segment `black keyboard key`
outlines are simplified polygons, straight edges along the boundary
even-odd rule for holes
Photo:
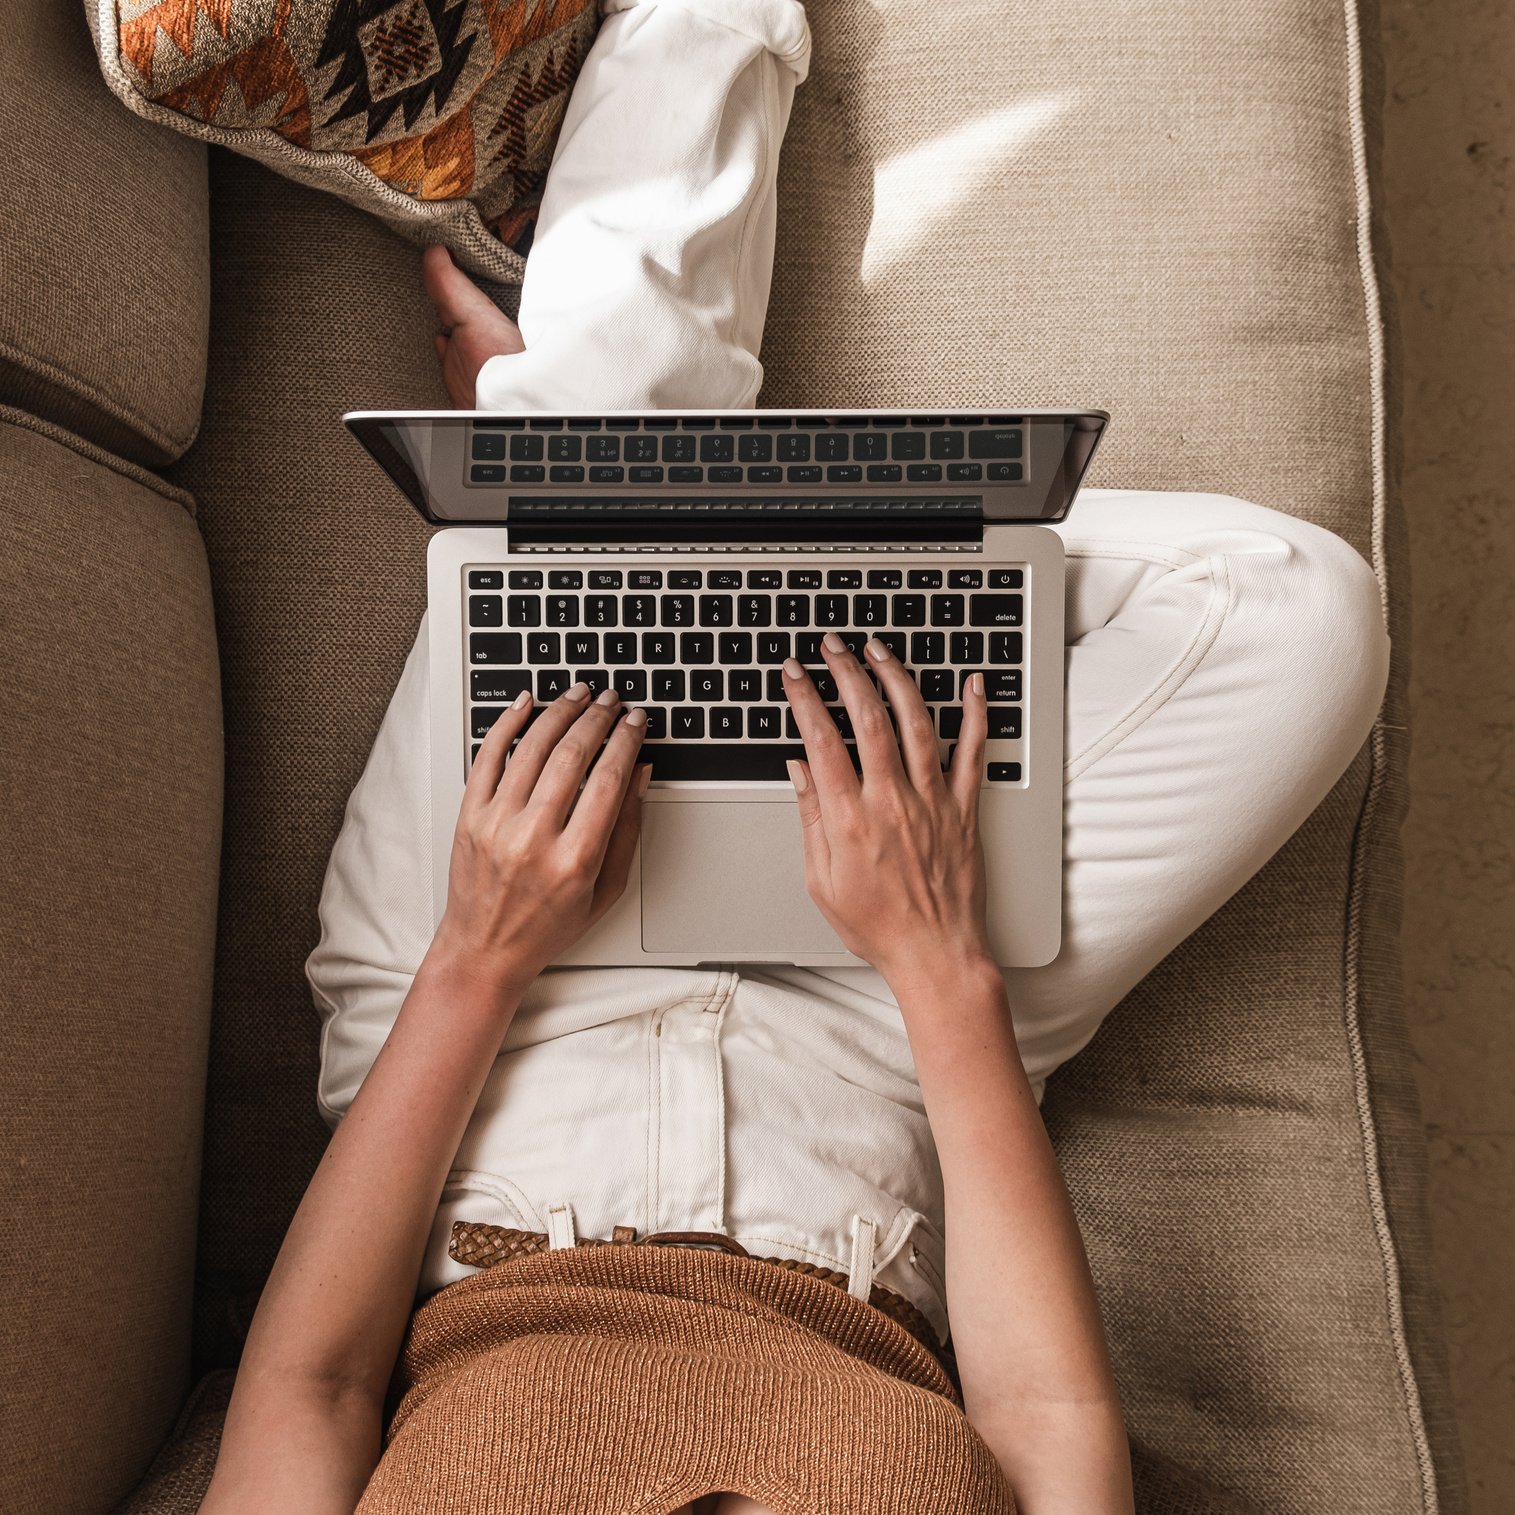
[[[713,570],[706,572],[706,589],[717,590],[738,589],[742,587],[742,574],[740,570],[727,569]]]
[[[828,588],[858,588],[862,586],[863,578],[861,569],[835,569],[827,571],[826,582]]]
[[[628,576],[628,589],[661,589],[663,585],[663,574],[661,570],[640,570],[630,572]]]
[[[749,468],[747,477],[750,484],[757,485],[767,485],[778,484],[782,482],[782,469],[778,466],[756,465]]]
[[[849,711],[842,707],[832,707],[829,712],[842,736],[847,739],[852,739],[855,735]]]
[[[644,736],[644,741],[659,741],[667,737],[667,711],[663,708],[655,706],[647,708],[647,720]]]
[[[899,464],[869,464],[866,470],[867,482],[878,483],[897,483],[901,481],[903,476],[903,470]]]
[[[704,594],[699,597],[699,622],[700,626],[717,627],[734,625],[734,601],[732,595],[712,594]]]
[[[1021,735],[1021,707],[1017,705],[1011,706],[997,706],[991,705],[988,709],[988,739],[1019,739]]]
[[[567,422],[569,429],[575,431],[598,431],[601,423],[599,418],[570,418]]]
[[[694,595],[670,595],[666,594],[660,597],[660,624],[666,627],[688,627],[694,625]]]
[[[650,594],[625,596],[621,603],[622,623],[628,627],[649,628],[657,625],[657,598]]]
[[[488,670],[473,670],[470,674],[470,696],[474,702],[509,704],[520,694],[532,688],[532,673],[525,669],[492,669]]]
[[[565,647],[564,660],[575,665],[599,662],[599,635],[593,632],[571,632],[564,637]]]
[[[617,625],[618,613],[618,598],[613,595],[587,595],[583,601],[584,621],[585,626],[604,627],[613,627]]]
[[[637,419],[627,418],[608,418],[605,423],[607,430],[620,432],[635,431],[639,428],[640,423]]]
[[[770,624],[772,612],[772,602],[769,596],[756,594],[744,594],[737,598],[737,625],[751,627],[765,627]]]
[[[908,586],[913,589],[940,589],[944,580],[940,569],[914,569],[909,571],[907,578]]]
[[[607,663],[617,665],[631,664],[637,662],[637,638],[634,632],[619,631],[606,633],[603,639],[604,647],[604,658]]]
[[[1023,434],[1019,428],[985,428],[970,432],[968,436],[968,457],[975,459],[1019,458],[1022,454]]]
[[[770,701],[778,703],[787,703],[787,697],[785,690],[782,669],[776,668],[771,668],[766,671],[766,698]]]
[[[810,597],[806,595],[781,595],[776,598],[776,621],[779,626],[792,627],[808,626],[810,622]]]
[[[699,438],[699,454],[701,461],[706,463],[725,464],[733,462],[735,457],[735,439],[731,436],[718,433]]]
[[[996,663],[1019,664],[1023,662],[1023,647],[1022,632],[1002,633],[996,632],[989,635],[989,662]]]
[[[484,738],[495,722],[504,712],[504,706],[476,706],[470,710],[470,733],[473,738]]]
[[[744,463],[768,463],[773,457],[773,437],[754,432],[739,439],[737,456]]]
[[[743,726],[742,711],[740,707],[727,705],[714,707],[709,713],[709,735],[713,740],[737,740],[741,738]]]
[[[796,634],[794,656],[804,665],[823,665],[822,643],[824,634],[820,632],[803,632]]]
[[[953,670],[945,668],[927,668],[920,672],[918,682],[923,700],[934,703],[944,703],[953,701],[956,697],[956,685]]]
[[[955,463],[947,465],[947,480],[954,482],[978,482],[982,480],[982,465],[977,463]]]
[[[583,575],[581,571],[575,570],[555,570],[548,573],[548,587],[552,589],[566,590],[571,589],[579,589],[583,587]]]
[[[502,601],[499,595],[474,595],[469,597],[469,622],[470,626],[489,627],[503,625]],[[520,624],[513,620],[511,624]]]
[[[697,466],[673,466],[668,469],[668,482],[675,484],[681,484],[700,483],[704,481],[704,469]]]
[[[542,622],[542,601],[535,596],[512,595],[506,600],[507,623],[514,627],[528,628],[540,626]]]
[[[777,457],[779,461],[787,463],[808,461],[811,456],[811,440],[808,435],[793,433],[778,438]]]
[[[1024,574],[1022,569],[991,569],[989,575],[989,587],[995,589],[1010,589],[1019,590],[1024,587]]]
[[[834,676],[825,670],[816,670],[811,673],[811,678],[820,697],[824,702],[831,703],[838,701],[840,696]]]
[[[987,469],[987,478],[989,482],[1020,482],[1023,477],[1023,465],[1018,462],[994,462],[986,465]]]
[[[697,668],[690,671],[689,678],[689,698],[694,701],[707,703],[725,699],[723,670],[716,668]]]
[[[954,431],[937,431],[930,436],[930,455],[932,459],[944,461],[963,458],[964,453],[964,436],[962,432]]]
[[[674,741],[702,738],[705,733],[705,712],[698,707],[680,706],[671,710],[670,735]],[[654,776],[658,776],[655,757]]]
[[[658,441],[656,437],[644,435],[627,436],[623,445],[623,457],[627,463],[654,463],[658,456]]]
[[[642,636],[642,662],[648,665],[671,664],[675,661],[676,645],[673,633],[660,632],[644,632]]]
[[[958,665],[982,663],[984,656],[983,649],[984,643],[983,632],[954,632],[949,639],[950,659],[953,664]]]
[[[777,740],[782,736],[781,712],[778,708],[767,705],[749,707],[747,714],[747,735],[750,740]]]
[[[906,471],[907,480],[911,482],[940,482],[942,478],[942,468],[940,464],[926,463],[915,463],[907,466]]]
[[[694,589],[701,588],[703,584],[703,575],[701,570],[671,570],[668,575],[668,587],[674,589]]]
[[[752,701],[762,698],[762,671],[755,668],[738,668],[730,671],[727,677],[728,697],[733,700]]]
[[[743,632],[724,632],[719,635],[717,645],[719,662],[726,667],[752,663],[752,634]]]
[[[563,463],[578,463],[582,456],[582,438],[567,434],[561,434],[548,439],[547,454],[549,461]]]
[[[861,660],[863,656],[863,650],[870,636],[867,632],[855,630],[848,630],[838,633],[847,651],[855,658]]]
[[[614,463],[620,460],[620,438],[612,435],[600,435],[588,438],[584,454],[590,463]]]
[[[828,483],[857,483],[862,481],[863,471],[861,465],[849,464],[835,464],[826,466],[826,479]]]
[[[854,597],[852,604],[852,625],[859,627],[873,629],[886,625],[887,611],[887,597],[882,594],[862,594]]]
[[[653,698],[662,703],[681,702],[687,698],[686,685],[686,673],[681,669],[660,669],[653,672],[652,678]]]
[[[814,455],[817,460],[823,462],[846,462],[849,458],[849,438],[845,432],[835,431],[819,435],[815,441]]]
[[[869,588],[884,589],[897,589],[902,587],[903,581],[901,571],[897,569],[874,569],[867,572],[867,584]]]
[[[987,765],[987,775],[990,782],[1019,782],[1021,778],[1021,764],[1011,762],[992,762]]]
[[[686,666],[701,664],[710,664],[714,662],[714,638],[709,632],[683,632],[679,638],[679,661]]]
[[[910,663],[918,667],[943,663],[945,658],[945,635],[939,631],[913,633],[910,640]]]
[[[533,632],[526,637],[527,661],[538,667],[557,663],[562,660],[561,643],[561,634],[557,632]]]
[[[891,597],[891,623],[898,627],[918,627],[926,624],[926,596],[919,594],[896,594]]]
[[[474,633],[469,638],[470,662],[476,664],[519,664],[522,660],[522,638],[518,633],[500,632],[496,633]]]
[[[806,755],[796,727],[785,742],[690,742],[680,746],[678,730],[671,733],[674,740],[643,750],[643,760],[652,760],[654,780],[691,780],[789,783],[785,760],[803,759]],[[858,765],[855,749],[848,747],[855,769]],[[792,720],[792,715],[786,715],[786,727]]]
[[[663,483],[664,469],[660,466],[639,465],[631,467],[628,471],[629,481],[635,484]]]
[[[906,638],[903,633],[888,631],[876,633],[877,640],[887,645],[895,658],[902,662],[906,661]]]
[[[787,480],[791,483],[818,483],[822,481],[822,468],[818,465],[792,465],[787,468]]]
[[[511,570],[508,575],[508,585],[511,590],[539,590],[543,587],[544,579],[543,573],[538,570]]]
[[[798,740],[801,736],[797,720],[792,709],[786,707],[783,712],[784,728],[784,736],[791,741]]]
[[[854,437],[852,455],[857,462],[883,461],[887,456],[887,435],[876,431],[868,431]]]
[[[569,595],[549,595],[545,602],[545,624],[550,626],[565,627],[577,626],[579,622],[580,607],[577,596]]]
[[[559,698],[574,681],[567,669],[538,669],[537,674],[537,698],[543,702]]]
[[[938,724],[939,734],[942,739],[952,741],[960,735],[962,719],[962,708],[956,705],[948,705],[940,708],[938,712]]]
[[[1018,703],[1022,698],[1022,671],[1018,668],[993,668],[984,670],[985,696],[988,703]],[[961,678],[964,683],[973,670],[961,670]]]
[[[597,484],[623,483],[626,476],[623,467],[611,465],[592,465],[589,470],[589,482]]]
[[[970,617],[972,626],[1021,626],[1023,613],[1023,597],[1018,594],[975,594],[970,597]]]
[[[896,432],[891,439],[891,450],[890,455],[893,460],[900,461],[923,459],[926,453],[926,439],[924,433]]]
[[[645,671],[621,668],[615,670],[612,675],[612,685],[622,700],[629,704],[637,704],[647,701],[648,677]]]
[[[473,590],[500,590],[504,588],[504,573],[499,570],[471,570],[468,575],[468,587]]]
[[[544,440],[541,436],[519,435],[510,438],[510,457],[513,462],[533,463],[541,461],[544,456]]]
[[[781,571],[776,569],[766,569],[764,570],[748,570],[746,577],[746,584],[749,589],[777,589],[783,586],[783,576]]]
[[[828,595],[815,596],[815,624],[820,627],[833,628],[847,625],[849,604],[847,595]]]
[[[686,434],[672,434],[662,437],[661,458],[666,463],[693,463],[696,458],[696,438]]]
[[[609,686],[609,673],[602,668],[579,669],[576,676],[588,686],[591,698],[597,697],[601,693]]]
[[[545,470],[542,465],[530,464],[512,464],[510,470],[510,481],[516,483],[542,483],[545,478]]]
[[[621,589],[623,576],[619,570],[595,570],[588,573],[588,585],[590,589],[600,590]]]
[[[789,633],[780,631],[757,634],[755,641],[756,662],[765,665],[780,664],[791,655],[791,639]]]
[[[979,569],[959,569],[949,571],[947,578],[949,587],[957,589],[974,589],[982,587],[983,581],[983,572]]]
[[[931,596],[931,622],[932,626],[961,627],[964,623],[964,596],[956,594],[937,594]]]
[[[812,569],[805,570],[790,570],[787,575],[787,586],[791,589],[814,589],[822,587],[823,577],[820,570]]]
[[[475,434],[472,440],[471,457],[477,461],[495,461],[504,460],[506,456],[506,439],[503,435]]]
[[[681,419],[680,424],[687,430],[707,430],[715,427],[715,419],[707,417],[690,417]]]

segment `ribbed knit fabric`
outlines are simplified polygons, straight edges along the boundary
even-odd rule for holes
[[[731,1490],[768,1504],[779,1515],[1013,1515],[1014,1503],[991,1452],[969,1423],[941,1363],[903,1327],[829,1283],[733,1255],[675,1247],[627,1245],[551,1251],[503,1263],[441,1291],[416,1311],[396,1376],[403,1395],[390,1426],[387,1447],[358,1508],[358,1515],[498,1515],[560,1511],[583,1515],[662,1515],[708,1493]]]

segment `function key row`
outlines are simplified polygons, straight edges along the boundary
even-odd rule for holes
[[[473,569],[468,572],[468,588],[477,591],[517,590],[604,590],[709,589],[713,590],[754,589],[900,589],[977,589],[981,588],[1021,590],[1024,586],[1024,570],[1007,568],[925,569],[749,569],[744,572],[738,569],[604,570],[529,570]]]
[[[591,432],[677,431],[825,430],[834,427],[848,430],[947,427],[1024,426],[1023,416],[949,415],[835,415],[761,415],[754,417],[684,417],[659,414],[643,417],[514,417],[478,418],[473,421],[475,431]]]
[[[666,484],[687,485],[698,484],[767,486],[785,484],[856,484],[941,483],[1012,483],[1024,480],[1023,464],[1018,461],[982,463],[873,463],[762,465],[664,465],[576,464],[508,463],[502,462],[473,462],[468,478],[474,484]]]
[[[1022,459],[1025,438],[1021,428],[987,428],[973,431],[844,431],[731,434],[717,431],[699,435],[684,431],[654,434],[582,436],[567,432],[547,436],[526,432],[513,435],[483,431],[474,434],[470,453],[474,462],[728,464],[886,462]]]

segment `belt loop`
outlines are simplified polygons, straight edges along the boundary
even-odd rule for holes
[[[548,1221],[548,1238],[549,1248],[553,1250],[575,1247],[576,1243],[576,1226],[571,1204],[561,1203],[550,1208],[547,1213]]]
[[[851,1296],[866,1303],[871,1297],[875,1266],[876,1222],[855,1214],[852,1223],[852,1238],[848,1277],[848,1291]]]

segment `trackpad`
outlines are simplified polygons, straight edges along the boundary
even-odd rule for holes
[[[787,802],[681,801],[649,803],[644,809],[641,854],[642,933],[644,951],[688,954],[709,960],[790,961],[796,954],[844,952],[841,942],[810,899],[804,882],[803,853],[797,806]]]

